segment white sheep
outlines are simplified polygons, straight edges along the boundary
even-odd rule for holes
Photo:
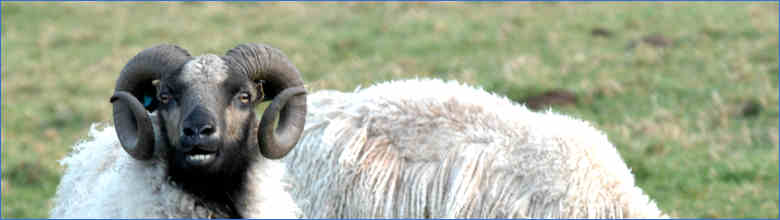
[[[606,136],[586,122],[552,112],[536,113],[505,98],[466,85],[438,80],[407,80],[383,83],[349,93],[322,91],[308,95],[309,110],[303,135],[297,146],[284,160],[293,179],[293,197],[306,216],[316,218],[595,218],[666,218],[653,201],[638,188],[630,171]]]

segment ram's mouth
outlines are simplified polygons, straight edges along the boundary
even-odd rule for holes
[[[185,159],[188,164],[195,166],[204,166],[209,164],[213,162],[216,158],[218,154],[217,153],[219,152],[213,152],[198,150],[194,150],[185,154]]]

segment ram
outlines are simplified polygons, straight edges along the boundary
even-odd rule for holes
[[[652,218],[667,217],[635,184],[629,169],[605,135],[585,122],[552,112],[534,113],[525,107],[479,89],[457,83],[438,80],[406,80],[383,83],[351,93],[322,91],[308,95],[309,110],[303,135],[297,146],[284,160],[292,177],[292,195],[306,216],[314,218],[536,218]]]
[[[287,192],[284,180],[284,166],[277,159],[286,155],[299,139],[305,120],[306,98],[300,74],[281,51],[263,44],[242,44],[220,56],[210,54],[194,57],[180,47],[166,44],[144,50],[131,59],[122,70],[117,80],[114,95],[109,99],[113,105],[114,130],[110,125],[101,129],[93,127],[90,139],[77,144],[74,152],[60,162],[67,167],[56,192],[50,216],[56,218],[266,218],[296,218],[301,213]],[[273,100],[258,122],[254,109],[261,101]]]

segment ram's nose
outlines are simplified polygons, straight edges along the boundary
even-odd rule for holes
[[[218,140],[217,130],[215,126],[211,124],[202,124],[198,125],[190,126],[182,128],[181,144],[183,145],[181,150],[187,152],[195,148],[202,150],[213,151],[216,147],[216,143]]]
[[[184,127],[182,132],[184,136],[189,137],[202,138],[206,138],[210,136],[214,135],[216,130],[212,124],[199,124],[201,125],[196,125],[188,127]]]
[[[188,115],[183,122],[180,135],[182,146],[182,151],[187,152],[195,148],[210,151],[216,150],[216,144],[219,139],[219,132],[217,127],[214,122],[214,117],[207,111],[200,109],[195,109],[192,113]]]

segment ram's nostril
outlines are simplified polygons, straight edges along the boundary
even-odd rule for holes
[[[199,134],[202,135],[207,136],[212,134],[215,133],[215,130],[213,126],[211,125],[205,125],[201,127]]]
[[[183,134],[186,136],[192,136],[196,133],[195,132],[192,128],[184,128],[183,130]]]
[[[195,126],[195,128],[191,127],[187,127],[182,130],[182,131],[184,135],[189,137],[198,136],[209,136],[215,133],[216,130],[213,125],[207,124],[199,126]]]

